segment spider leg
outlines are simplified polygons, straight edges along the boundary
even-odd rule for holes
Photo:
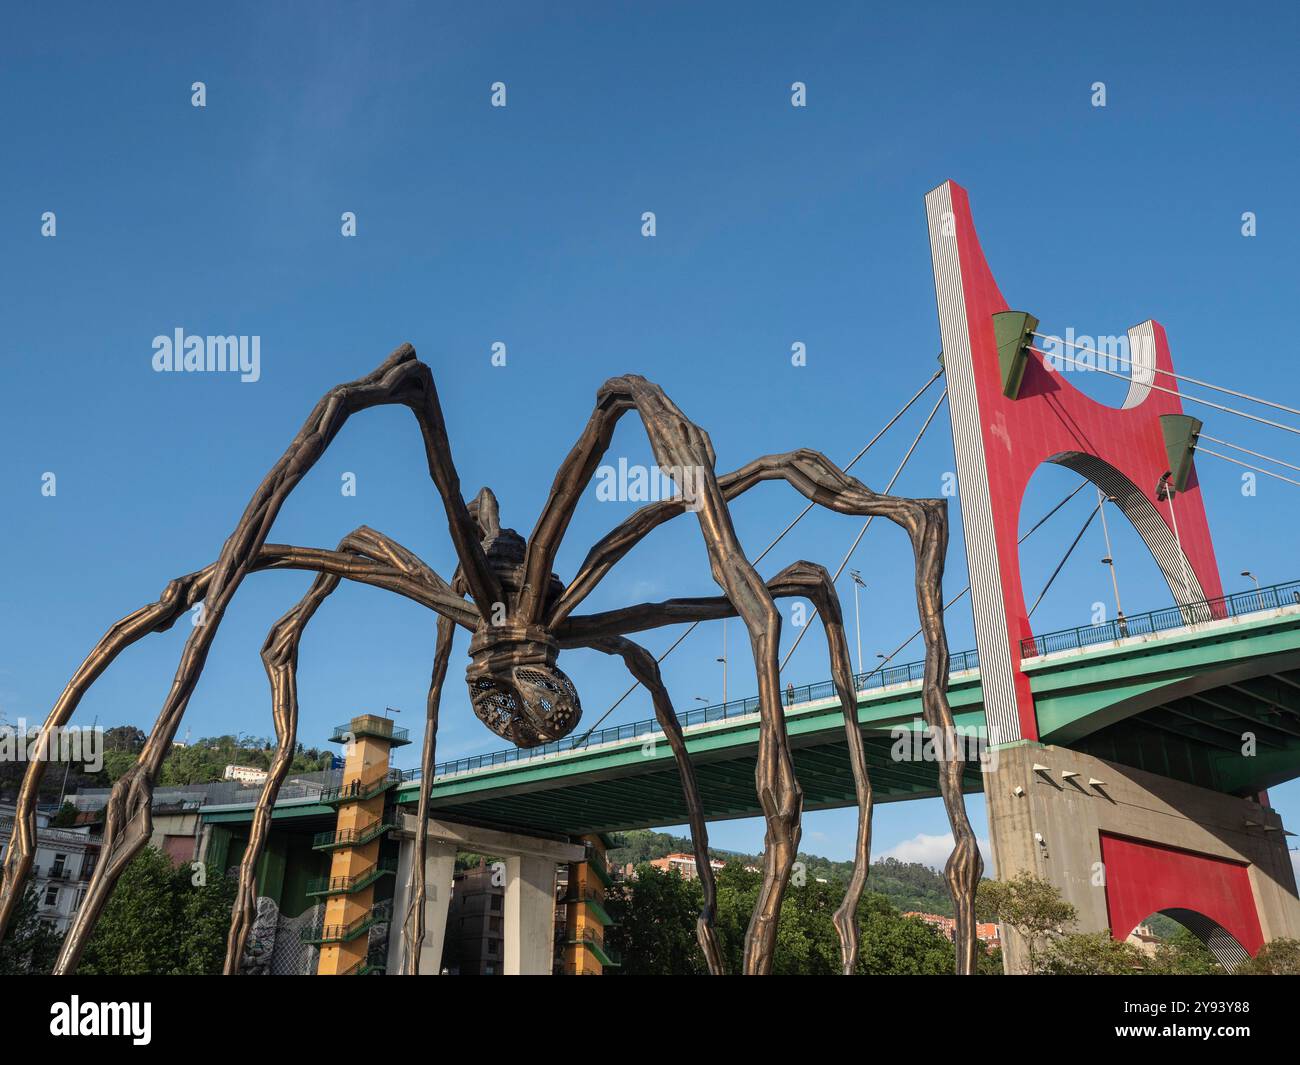
[[[725,966],[714,925],[716,914],[716,883],[708,852],[707,828],[698,786],[681,727],[654,657],[647,649],[623,637],[609,636],[589,645],[608,654],[621,656],[632,674],[650,693],[657,718],[664,731],[676,762],[687,807],[698,873],[703,891],[703,906],[697,921],[697,938],[711,975],[725,975]]]
[[[863,738],[857,715],[856,687],[839,600],[831,576],[823,566],[808,562],[798,562],[785,569],[772,583],[774,595],[798,594],[799,585],[817,609],[827,637],[833,679],[842,710],[858,815],[853,868],[843,900],[832,918],[840,940],[843,975],[853,975],[857,965],[859,940],[857,910],[868,877],[873,809],[873,795]],[[781,587],[790,584],[789,592]]]
[[[297,569],[328,573],[402,594],[472,630],[478,613],[452,594],[448,586],[410,552],[380,534],[362,527],[343,542],[351,550],[407,560],[401,568],[348,553],[280,545],[263,545],[247,569]],[[42,743],[70,720],[86,691],[123,651],[149,633],[167,631],[179,616],[207,598],[218,563],[169,582],[158,601],[144,606],[111,626],[78,668],[48,716],[42,730]],[[35,807],[45,768],[44,757],[30,760],[18,795],[14,832],[0,883],[0,935],[5,928],[30,873],[35,849]],[[138,824],[130,826],[137,850],[149,836],[151,820],[148,809],[153,787],[144,790],[135,781],[139,763],[114,786],[108,813],[120,827],[128,796]],[[56,964],[56,973],[72,970],[98,915],[81,908],[69,934],[77,933],[76,953]],[[106,890],[101,888],[103,901],[134,851],[118,865]],[[110,836],[105,832],[105,854],[112,855]],[[155,740],[159,726],[157,722],[145,749]]]
[[[224,974],[237,974],[255,913],[255,874],[270,828],[272,812],[285,776],[292,762],[297,737],[298,707],[296,680],[298,650],[303,631],[322,602],[339,586],[342,566],[331,572],[321,572],[298,604],[276,622],[263,645],[261,655],[272,689],[273,718],[277,737],[277,749],[253,815],[249,841],[241,861],[239,885],[228,937]],[[450,587],[415,554],[389,538],[363,525],[342,540],[335,555],[349,555],[386,565],[406,578],[418,580],[420,584],[450,594]]]
[[[816,605],[827,635],[833,678],[844,715],[846,736],[858,810],[858,825],[853,872],[842,903],[833,918],[841,944],[842,972],[851,975],[856,967],[858,946],[857,909],[868,874],[873,798],[863,738],[857,719],[856,688],[839,603],[829,573],[819,564],[802,561],[787,567],[766,583],[772,597],[806,596]],[[572,620],[560,642],[562,646],[593,646],[599,649],[630,642],[612,635],[601,637],[595,633],[635,631],[686,621],[717,620],[738,614],[728,599],[720,596],[646,604]],[[670,725],[655,699],[657,717],[671,740],[674,734],[681,736],[680,725],[674,714]],[[700,855],[704,819],[700,811],[700,829],[696,829],[697,865],[702,869],[708,858]],[[649,653],[631,643],[646,656],[658,679],[657,663]],[[634,674],[653,694],[655,689],[634,669]],[[684,741],[679,766],[686,761]]]
[[[761,722],[755,785],[767,824],[762,883],[746,937],[744,966],[746,973],[763,974],[770,972],[780,908],[797,849],[803,796],[795,776],[780,702],[778,657],[781,617],[765,586],[742,550],[714,470],[715,455],[708,435],[683,415],[660,388],[637,375],[609,379],[598,392],[596,408],[583,434],[561,466],[527,547],[524,583],[517,608],[524,623],[536,623],[545,605],[545,591],[556,550],[581,495],[609,444],[618,418],[631,409],[640,416],[660,468],[671,473],[699,520],[713,576],[747,626],[758,678]]]
[[[403,928],[406,975],[418,975],[420,958],[425,932],[425,904],[426,890],[424,857],[428,834],[428,805],[435,763],[436,739],[442,687],[447,672],[455,628],[450,619],[439,617],[436,650],[426,708],[426,723],[423,744],[416,832],[408,891],[409,905]]]
[[[173,683],[137,762],[114,786],[105,810],[104,860],[96,869],[79,912],[65,938],[53,970],[57,975],[74,970],[90,933],[119,876],[149,838],[152,787],[194,689],[229,602],[258,557],[274,520],[291,491],[314,465],[352,414],[378,405],[401,404],[412,409],[422,433],[430,474],[445,505],[452,540],[479,613],[485,618],[501,597],[500,583],[491,571],[477,536],[479,530],[462,497],[431,370],[416,359],[412,346],[404,344],[371,374],[330,390],[317,404],[292,442],[258,487],[217,560],[206,589],[204,622],[196,627],[185,644]]]
[[[906,530],[914,548],[917,606],[927,656],[922,694],[924,719],[937,740],[941,739],[940,786],[955,845],[944,871],[955,906],[956,967],[958,974],[974,973],[976,952],[974,900],[983,865],[965,807],[962,783],[964,764],[947,695],[949,655],[943,620],[942,578],[948,538],[946,503],[940,499],[910,499],[874,493],[815,450],[803,449],[784,454],[763,457],[719,480],[729,498],[764,480],[783,479],[812,502],[844,514],[879,515]],[[569,618],[555,630],[566,639],[581,639],[586,632],[632,632],[657,625],[726,616],[705,600],[682,599],[660,604],[650,612],[637,608]],[[642,507],[603,541],[609,548],[602,553],[594,549],[582,571],[598,577],[630,549],[633,526],[646,531],[684,509],[679,500]],[[556,609],[565,604],[567,591]]]
[[[322,574],[315,579],[306,595],[272,627],[261,650],[261,657],[271,685],[274,724],[277,740],[277,748],[253,815],[249,841],[241,861],[239,883],[228,935],[224,975],[238,974],[248,934],[254,921],[256,902],[255,874],[271,824],[271,817],[280,788],[292,762],[296,745],[299,710],[296,680],[299,643],[305,627],[321,603],[337,588],[340,578],[332,574]]]

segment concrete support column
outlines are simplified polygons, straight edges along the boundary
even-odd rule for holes
[[[419,975],[438,975],[441,971],[449,902],[451,897],[457,846],[453,843],[429,840],[426,849],[424,873],[426,882],[424,919],[425,929],[418,970]],[[403,932],[410,900],[410,873],[415,854],[415,841],[411,836],[401,840],[394,896],[393,922],[390,928],[388,970],[391,976],[405,973],[406,946]]]
[[[1109,931],[1124,939],[1133,928],[1110,928],[1112,912],[1128,914],[1137,904],[1151,909],[1135,915],[1138,922],[1154,912],[1167,912],[1187,925],[1187,912],[1210,918],[1209,924],[1261,940],[1300,936],[1300,905],[1280,817],[1253,799],[1235,797],[1100,759],[1070,749],[1025,742],[992,750],[996,766],[983,778],[997,877],[1006,881],[1024,872],[1052,883],[1077,911],[1076,932]],[[1154,878],[1119,857],[1135,848],[1158,863],[1182,863],[1184,874]],[[1027,950],[1016,934],[1003,927],[1003,957],[1008,973],[1026,971]],[[1210,883],[1220,877],[1235,877],[1240,893],[1230,900]],[[1212,927],[1209,946],[1230,967],[1233,953],[1217,951]],[[1113,851],[1121,868],[1106,860]]]
[[[522,855],[506,857],[506,882],[504,922],[504,974],[509,975],[551,975],[553,967],[556,866],[554,860]]]

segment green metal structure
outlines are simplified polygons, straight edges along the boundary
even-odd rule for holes
[[[1300,773],[1300,583],[1249,592],[1250,601],[1215,610],[1231,616],[1183,627],[1180,608],[1034,637],[1023,666],[1033,689],[1042,741],[1223,792],[1250,796]],[[430,793],[434,818],[562,836],[684,823],[686,815],[672,754],[655,722],[620,725],[563,748],[502,752],[439,765]],[[917,667],[909,664],[863,677],[857,714],[866,735],[876,801],[887,802],[938,795],[936,761],[926,759]],[[758,740],[757,713],[750,700],[683,714],[687,744],[696,767],[708,819],[758,816],[753,773]],[[851,806],[853,790],[838,703],[829,682],[794,690],[786,720],[807,810]],[[958,730],[971,738],[983,734],[983,697],[977,660],[969,653],[955,656],[949,692]],[[330,806],[311,799],[280,803],[274,815],[305,829],[333,818]],[[204,822],[232,827],[251,818],[251,806],[204,810]],[[411,775],[389,782],[395,804],[410,806],[417,797],[417,781]],[[981,791],[980,765],[973,761],[965,779],[968,791]],[[894,757],[899,743],[908,745],[905,758]]]

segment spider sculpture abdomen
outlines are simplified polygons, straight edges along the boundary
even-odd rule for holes
[[[572,731],[582,715],[578,691],[567,675],[554,664],[559,648],[541,631],[508,624],[497,627],[483,627],[475,635],[470,646],[471,663],[466,674],[473,711],[492,730],[520,748],[533,748],[564,737]]]
[[[803,795],[798,783],[780,693],[780,598],[805,597],[823,619],[858,807],[854,870],[834,919],[845,974],[858,971],[858,907],[866,884],[873,799],[854,677],[834,578],[819,564],[797,561],[765,582],[750,563],[729,515],[729,501],[765,480],[783,479],[809,501],[842,514],[882,516],[907,531],[915,560],[917,608],[927,649],[922,711],[928,727],[942,731],[941,750],[956,750],[955,727],[946,692],[949,660],[943,622],[942,575],[948,535],[945,502],[878,495],[810,448],[764,457],[718,476],[712,444],[658,386],[635,374],[610,379],[599,389],[591,419],[562,464],[529,540],[500,526],[498,500],[485,488],[470,502],[463,497],[432,372],[405,344],[371,373],[327,392],[255,493],[215,563],[169,582],[160,597],[112,625],[65,688],[46,721],[46,731],[65,726],[86,691],[121,652],[148,633],[164,631],[199,602],[207,604],[203,625],[192,628],[170,691],[136,764],[117,780],[106,808],[102,856],[53,969],[58,975],[73,971],[117,880],[149,840],[153,790],[225,610],[246,575],[257,570],[298,569],[317,573],[307,593],[271,628],[261,653],[271,685],[277,748],[252,821],[227,941],[225,972],[239,972],[256,915],[256,878],[280,788],[292,766],[298,730],[297,661],[301,634],[319,607],[345,578],[405,596],[440,615],[427,706],[413,853],[423,854],[428,843],[440,699],[457,627],[473,633],[466,676],[474,712],[494,732],[520,747],[536,747],[571,734],[582,715],[577,689],[556,663],[560,648],[586,648],[620,658],[650,697],[679,774],[703,895],[696,935],[711,973],[724,970],[702,794],[683,731],[653,654],[627,636],[665,626],[741,617],[750,638],[759,693],[754,787],[766,824],[762,879],[743,945],[743,969],[752,974],[771,973],[783,900],[798,851]],[[265,542],[284,502],[352,414],[385,404],[404,404],[417,418],[432,479],[442,502],[458,564],[450,583],[403,546],[364,525],[344,537],[334,551]],[[662,499],[637,509],[597,543],[567,587],[551,571],[560,543],[622,416],[637,412],[662,470],[692,471],[680,499]],[[688,511],[695,513],[719,596],[682,598],[581,615],[572,612],[617,562],[658,525]],[[942,759],[938,780],[956,842],[946,872],[956,911],[957,972],[975,972],[974,899],[983,864],[964,806],[962,759]],[[46,759],[33,759],[26,769],[0,885],[0,938],[23,895],[35,858],[36,804]],[[406,973],[417,974],[424,958],[425,862],[411,863],[403,937]]]
[[[581,718],[581,704],[575,684],[555,665],[559,650],[555,639],[542,627],[517,624],[510,609],[516,600],[523,581],[524,541],[514,530],[504,529],[483,541],[487,559],[511,604],[503,604],[499,615],[479,624],[470,645],[471,663],[465,675],[474,712],[489,729],[521,748],[536,747],[569,735]],[[563,584],[552,574],[547,595],[562,593]]]

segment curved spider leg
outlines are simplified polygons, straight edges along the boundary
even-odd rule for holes
[[[42,727],[37,756],[29,760],[18,795],[11,841],[5,859],[0,887],[0,934],[2,938],[29,876],[36,847],[35,808],[46,765],[44,754],[47,738],[68,722],[85,692],[123,650],[149,633],[167,631],[179,616],[201,601],[213,568],[209,568],[170,580],[157,601],[142,607],[113,624],[82,663],[63,690]]]
[[[426,706],[426,721],[422,754],[419,797],[417,811],[417,824],[408,890],[409,906],[403,926],[406,975],[418,975],[420,958],[425,932],[425,908],[426,886],[424,857],[427,845],[429,799],[435,764],[436,740],[442,688],[447,672],[455,628],[453,622],[445,617],[439,617],[435,657]]]
[[[858,815],[853,868],[844,897],[832,918],[841,943],[842,975],[853,975],[857,966],[859,942],[857,909],[869,875],[871,833],[874,801],[862,732],[858,721],[856,688],[839,599],[829,572],[819,564],[800,561],[788,567],[769,583],[774,595],[797,594],[800,587],[816,608],[822,620],[828,644],[832,675],[842,710]]]
[[[856,687],[839,602],[830,576],[823,566],[802,560],[787,567],[766,583],[772,598],[806,596],[817,608],[827,635],[833,679],[844,715],[846,740],[854,783],[858,814],[854,867],[844,898],[833,919],[841,942],[842,972],[848,976],[855,970],[858,956],[857,908],[868,876],[873,796],[864,744],[856,713]],[[561,646],[592,646],[604,650],[602,644],[622,637],[596,635],[639,631],[664,625],[736,617],[737,611],[725,597],[703,597],[636,606],[575,618],[561,629]],[[655,701],[657,714],[671,741],[674,731],[680,737],[680,724],[674,715],[670,726]],[[697,840],[697,865],[702,869],[708,858],[700,856]],[[658,677],[657,663],[648,652],[643,652],[653,666]],[[634,675],[653,692],[653,688],[634,670]]]
[[[611,636],[593,642],[588,646],[623,659],[630,672],[650,693],[657,718],[665,734],[677,765],[691,829],[697,869],[703,892],[703,905],[697,920],[696,935],[711,975],[725,975],[725,964],[714,925],[717,909],[715,876],[709,859],[707,829],[697,781],[681,727],[654,656],[644,647],[620,636]]]
[[[927,651],[922,697],[925,721],[931,732],[942,739],[939,767],[941,791],[954,840],[954,848],[945,867],[945,877],[954,900],[956,964],[957,975],[975,975],[977,952],[975,905],[977,889],[983,872],[983,860],[966,810],[963,789],[964,759],[947,694],[949,671],[949,653],[943,617],[942,577],[949,538],[944,500],[928,500],[929,505],[918,514],[918,527],[911,531],[917,563],[916,586],[919,616]]]
[[[305,627],[322,602],[338,587],[340,577],[323,573],[315,579],[306,595],[271,628],[261,650],[261,657],[271,686],[274,724],[277,740],[277,748],[253,815],[248,844],[241,861],[238,890],[232,912],[223,971],[224,975],[238,974],[248,935],[254,921],[256,905],[255,875],[270,828],[273,810],[280,788],[292,762],[296,745],[299,710],[296,679],[299,644]]]
[[[556,550],[579,499],[610,442],[617,421],[625,411],[636,410],[650,440],[657,464],[677,481],[687,504],[696,511],[714,579],[737,609],[748,630],[758,678],[761,724],[755,785],[767,824],[762,882],[746,936],[744,972],[761,975],[770,972],[780,908],[799,842],[802,793],[795,775],[780,702],[778,660],[781,619],[772,598],[741,547],[714,470],[715,455],[708,435],[683,415],[660,388],[640,376],[630,375],[608,380],[598,392],[596,407],[583,433],[559,469],[553,487],[528,543],[519,609],[524,623],[536,623],[545,605],[545,591]]]
[[[486,540],[498,536],[501,531],[498,500],[490,488],[483,487],[468,505],[468,512],[477,524],[482,538]]]
[[[939,781],[955,845],[944,872],[956,910],[957,974],[973,974],[976,954],[974,900],[983,865],[966,810],[962,788],[964,764],[947,695],[949,655],[943,620],[942,581],[948,534],[946,503],[940,499],[910,499],[874,493],[815,450],[801,449],[787,453],[763,457],[718,480],[728,499],[765,480],[783,479],[812,502],[844,514],[881,516],[906,530],[912,543],[916,567],[916,595],[926,655],[923,703],[924,718],[936,740],[942,740]],[[584,595],[632,545],[635,529],[647,531],[684,510],[680,501],[668,501],[641,508],[597,545],[570,587]],[[590,626],[621,625],[633,620],[624,610],[569,619],[556,630],[570,636],[580,635]],[[693,620],[690,600],[678,600],[666,605],[674,621]],[[562,608],[570,596],[567,591],[556,606]]]
[[[204,600],[216,563],[169,582],[156,602],[148,604],[113,624],[81,663],[42,725],[42,742],[70,721],[86,691],[124,650],[148,634],[167,631],[177,618]],[[252,565],[251,569],[288,569],[330,573],[402,595],[444,615],[453,616],[458,624],[473,630],[478,614],[455,595],[421,562],[406,573],[351,553],[266,543]],[[14,832],[0,879],[0,932],[2,936],[29,875],[35,851],[35,808],[46,765],[44,757],[28,761],[17,802]],[[388,545],[414,559],[405,549],[363,525],[342,544],[363,552],[367,545]]]
[[[413,410],[424,439],[429,471],[444,502],[450,533],[477,607],[484,618],[500,598],[500,584],[488,565],[460,490],[431,371],[416,359],[412,346],[404,344],[371,374],[330,390],[317,404],[295,438],[259,486],[221,552],[207,589],[204,620],[187,639],[171,688],[136,764],[115,783],[105,809],[104,858],[94,873],[82,905],[66,935],[53,971],[57,976],[73,970],[118,878],[150,836],[152,787],[200,675],[227,606],[255,560],[284,501],[354,413],[384,404],[403,404]]]
[[[274,722],[278,747],[254,812],[249,841],[241,861],[239,884],[228,936],[224,973],[231,976],[239,971],[248,934],[256,914],[255,874],[270,828],[272,814],[282,783],[291,765],[296,745],[299,708],[296,683],[298,651],[304,629],[323,601],[339,586],[340,573],[320,573],[304,597],[274,625],[262,647],[261,657],[271,685]],[[421,584],[450,593],[450,587],[414,553],[387,537],[363,525],[342,540],[337,551],[385,562],[404,575],[417,579]],[[455,625],[452,621],[440,618],[440,624]]]

